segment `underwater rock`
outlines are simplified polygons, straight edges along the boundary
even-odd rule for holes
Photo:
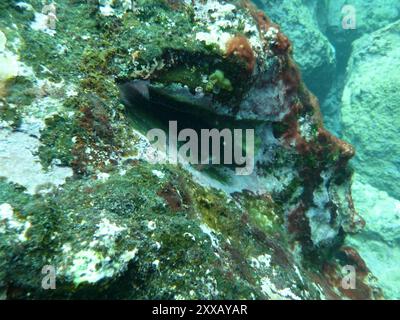
[[[6,81],[13,78],[17,76],[19,72],[18,56],[17,56],[6,48],[7,43],[7,39],[5,34],[0,30],[0,99],[5,95],[6,85]]]
[[[399,164],[400,154],[400,148],[398,136],[398,129],[400,125],[400,118],[399,109],[400,97],[398,86],[400,79],[399,73],[395,71],[400,67],[400,53],[398,49],[398,44],[400,40],[400,21],[369,35],[366,35],[354,43],[353,50],[348,66],[346,83],[342,98],[342,115],[343,137],[355,145],[357,152],[354,162],[357,171],[370,185],[387,192],[393,197],[398,199],[400,195],[400,190],[398,182],[400,178]]]
[[[290,253],[275,240],[267,236],[245,219],[251,219],[238,203],[216,190],[207,190],[191,181],[172,167],[157,166],[157,171],[163,173],[162,178],[154,173],[154,167],[144,163],[137,163],[136,167],[122,173],[111,173],[107,179],[95,182],[85,179],[68,184],[63,191],[55,193],[50,203],[43,202],[44,199],[18,196],[18,190],[1,182],[0,205],[2,226],[0,242],[2,270],[0,284],[7,287],[8,298],[20,298],[29,296],[53,298],[100,298],[104,297],[140,299],[208,299],[227,298],[256,299],[318,299],[325,296],[292,259]],[[45,266],[56,266],[57,286],[55,290],[43,290],[41,286],[41,269]],[[266,198],[259,200],[259,213],[275,215]],[[238,195],[242,205],[248,206],[251,200]],[[21,257],[16,250],[15,241],[25,254]],[[176,197],[178,205],[170,208],[172,197]]]
[[[26,188],[26,193],[35,194],[41,188],[45,188],[51,186],[56,186],[64,183],[66,178],[73,175],[72,169],[68,168],[64,168],[53,165],[51,169],[46,172],[42,167],[38,158],[35,154],[39,147],[39,140],[29,135],[29,130],[23,129],[19,132],[12,132],[4,129],[0,131],[0,177],[5,175],[9,181],[20,184]]]
[[[383,288],[386,299],[400,299],[399,284],[400,280],[398,272],[398,268],[400,261],[400,252],[399,248],[400,240],[400,236],[398,231],[400,227],[400,201],[391,197],[384,191],[377,189],[362,181],[362,178],[357,175],[352,190],[356,210],[361,213],[366,222],[366,227],[359,234],[347,237],[346,243],[356,248],[371,270],[377,277],[379,286]]]
[[[389,299],[399,299],[399,293],[398,289],[399,281],[397,271],[400,257],[398,252],[399,189],[398,185],[399,173],[399,148],[398,129],[400,125],[399,121],[398,106],[400,102],[400,96],[396,85],[400,82],[399,73],[392,71],[400,68],[400,57],[397,43],[400,39],[400,25],[399,21],[368,35],[366,35],[355,41],[347,70],[347,75],[342,100],[342,116],[343,136],[354,144],[357,150],[354,164],[357,174],[353,187],[354,203],[357,210],[366,219],[366,227],[360,234],[349,237],[346,241],[357,249],[374,274],[378,275],[379,285],[384,289],[385,297]]]
[[[311,231],[308,235],[311,247],[332,247],[342,228],[347,232],[358,229],[361,224],[345,194],[349,191],[346,182],[348,175],[338,183],[335,177],[342,171],[353,154],[352,147],[333,137],[321,127],[318,102],[301,83],[299,72],[290,55],[290,46],[285,46],[286,38],[270,20],[253,6],[237,6],[236,10],[230,5],[219,6],[215,0],[204,4],[198,3],[195,9],[195,15],[204,19],[210,24],[208,28],[216,33],[223,32],[220,38],[209,38],[207,44],[223,48],[238,30],[234,30],[237,22],[230,25],[231,35],[227,34],[227,29],[219,30],[222,21],[233,15],[247,25],[247,30],[257,30],[258,40],[253,33],[249,33],[251,46],[256,58],[252,74],[246,73],[247,66],[236,60],[232,60],[221,52],[212,52],[216,64],[215,68],[205,55],[207,65],[203,65],[201,60],[191,69],[202,71],[203,75],[210,74],[218,68],[228,72],[237,68],[246,79],[231,78],[230,82],[235,93],[229,96],[221,91],[209,93],[213,100],[207,100],[207,107],[214,116],[227,116],[237,123],[251,120],[257,130],[263,131],[274,122],[275,129],[275,143],[268,140],[261,141],[258,160],[259,175],[263,175],[263,168],[272,167],[275,171],[282,166],[274,163],[273,153],[281,153],[283,162],[289,161],[294,168],[294,176],[300,179],[305,189],[300,197],[292,199],[293,203],[285,208],[285,214],[289,228],[296,230],[298,216],[291,217],[293,212],[307,216],[311,223]],[[191,55],[197,55],[191,47],[189,53],[185,50],[170,60],[164,60],[160,76],[155,70],[153,74],[142,76],[147,82],[145,98],[157,108],[170,107],[181,113],[198,114],[204,108],[194,103],[196,98],[190,91],[203,85],[204,76],[192,77],[188,83],[186,74],[180,70],[182,64],[191,64]],[[134,100],[143,90],[143,83],[139,74],[134,74],[133,82],[124,88],[124,97],[129,96],[129,87],[133,90],[131,96],[130,107],[134,109],[137,105]],[[200,28],[202,20],[196,20],[195,28]],[[211,21],[209,15],[218,16],[217,21]],[[156,87],[158,93],[163,92],[162,100],[155,92]],[[331,203],[335,203],[333,211],[328,210]],[[333,223],[332,215],[341,217]],[[200,44],[206,36],[201,32]],[[175,76],[174,82],[170,84],[171,74]],[[212,119],[209,115],[201,120]],[[198,50],[205,50],[200,46]]]
[[[281,26],[282,31],[286,33],[293,43],[294,49],[294,59],[298,64],[302,72],[303,79],[312,92],[322,99],[326,94],[332,82],[335,70],[336,64],[335,50],[326,37],[320,29],[317,18],[317,8],[313,1],[312,2],[300,0],[272,0],[259,0],[254,3],[259,4],[260,8],[264,10],[267,15]]]
[[[360,0],[344,1],[346,0],[340,0],[336,1],[321,1],[321,5],[325,11],[326,15],[321,15],[321,19],[326,28],[326,32],[329,38],[336,47],[343,51],[347,46],[350,50],[350,46],[353,41],[365,34],[374,32],[384,27],[400,18],[400,4],[391,0],[368,1]]]
[[[350,189],[352,172],[347,164],[354,154],[353,146],[334,137],[323,128],[318,102],[301,81],[300,73],[291,55],[292,44],[279,27],[249,1],[181,1],[137,0],[133,9],[127,1],[75,2],[59,0],[57,4],[57,32],[53,35],[31,27],[32,11],[42,12],[42,4],[34,1],[31,10],[22,10],[7,2],[0,5],[7,25],[15,25],[14,36],[20,39],[19,43],[29,43],[29,50],[19,50],[21,61],[31,67],[31,75],[5,96],[5,103],[17,108],[20,121],[7,130],[19,131],[29,118],[39,125],[34,139],[41,141],[37,151],[41,166],[46,169],[53,164],[73,171],[73,177],[42,192],[26,193],[21,181],[0,179],[0,293],[8,298],[216,299],[305,299],[380,298],[381,294],[370,271],[354,249],[343,246],[346,235],[360,230],[363,222],[354,209]],[[238,176],[230,166],[163,165],[151,162],[146,154],[152,145],[145,135],[151,129],[165,126],[168,121],[178,119],[195,130],[202,126],[255,129],[256,134],[255,169],[251,176]],[[356,290],[344,289],[340,282],[346,274],[344,267],[350,263],[358,270]],[[56,290],[43,290],[41,273],[52,267],[56,270]]]

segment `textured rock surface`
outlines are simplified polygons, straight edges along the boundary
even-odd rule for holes
[[[399,148],[398,143],[399,127],[397,109],[399,98],[395,88],[400,82],[395,71],[398,67],[398,28],[393,26],[384,28],[400,18],[399,1],[386,0],[378,1],[261,1],[274,19],[280,23],[293,41],[295,56],[301,66],[301,57],[296,56],[298,41],[302,44],[309,39],[299,35],[298,30],[303,30],[306,21],[310,21],[309,12],[313,12],[320,33],[325,35],[335,48],[337,64],[334,74],[334,80],[327,96],[322,103],[325,126],[335,134],[353,143],[357,150],[355,166],[358,173],[356,182],[352,188],[356,208],[366,220],[366,229],[360,235],[348,238],[348,243],[358,248],[362,256],[375,274],[380,275],[379,280],[388,298],[398,298],[398,274],[395,270],[399,264],[398,244],[395,232],[398,228],[398,207],[397,200],[398,196]],[[355,12],[356,30],[344,30],[342,23],[345,16],[350,17],[352,8],[345,5],[353,6]],[[304,26],[287,27],[296,14]],[[319,47],[308,46],[302,52],[309,52]],[[326,74],[317,78],[317,82],[325,81]],[[342,122],[342,105],[345,120]],[[349,62],[346,79],[345,69]],[[308,71],[314,70],[309,66]]]
[[[348,66],[346,83],[342,99],[342,110],[343,136],[356,146],[357,152],[355,159],[355,166],[360,175],[370,184],[381,190],[386,190],[392,197],[400,198],[400,188],[398,183],[400,176],[400,142],[398,138],[400,123],[400,94],[398,88],[400,81],[400,75],[397,71],[400,67],[400,52],[398,45],[400,38],[400,21],[369,35],[366,35],[354,43],[352,55]]]
[[[327,32],[332,42],[339,46],[343,45],[345,46],[350,44],[355,39],[367,33],[373,32],[395,21],[400,18],[400,5],[397,1],[389,0],[372,1],[370,0],[353,0],[349,1],[341,0],[336,1],[322,1],[327,11]],[[355,12],[356,30],[345,30],[342,25],[345,17],[351,17]],[[346,6],[353,6],[349,9],[346,9]],[[320,18],[324,20],[324,15]]]
[[[318,8],[317,1],[291,0],[259,0],[255,2],[270,16],[273,21],[277,22],[293,42],[294,50],[294,57],[300,68],[305,82],[309,86],[310,90],[320,97],[324,97],[329,89],[334,76],[336,61],[335,50],[321,30],[320,30],[317,18],[318,12]]]
[[[0,295],[9,298],[103,298],[198,299],[202,298],[255,299],[379,298],[381,294],[375,286],[374,278],[353,249],[342,246],[347,234],[359,231],[363,224],[353,208],[350,189],[352,173],[347,164],[354,152],[350,145],[334,137],[322,127],[318,102],[303,84],[291,54],[290,42],[280,29],[248,1],[113,1],[58,1],[56,7],[34,0],[29,5],[6,0],[0,4],[0,28],[25,72],[7,76],[1,98],[1,129],[4,136],[11,132],[35,132],[31,162],[41,160],[32,167],[36,174],[53,174],[56,167],[74,173],[64,181],[57,180],[32,188],[12,172],[1,172],[0,191]],[[256,131],[255,170],[251,176],[239,176],[229,167],[152,164],[149,160],[155,151],[144,135],[151,128],[165,128],[168,120],[178,120],[184,125],[213,127],[252,128]],[[57,290],[42,291],[40,273],[45,265],[54,265],[57,271]],[[359,272],[357,289],[349,291],[340,286],[344,265],[353,264]],[[0,156],[9,156],[8,150],[0,150]]]
[[[18,57],[10,51],[8,50],[7,45],[7,39],[3,32],[0,31],[0,97],[5,94],[5,82],[9,79],[14,77],[18,75],[19,70],[18,61]]]
[[[399,290],[399,279],[397,270],[400,260],[398,232],[399,228],[399,212],[400,204],[398,200],[400,195],[398,184],[400,164],[399,159],[399,139],[400,115],[398,109],[400,98],[398,87],[400,80],[398,73],[393,71],[400,67],[400,52],[397,45],[400,40],[400,22],[397,22],[365,36],[354,42],[347,72],[347,77],[342,99],[342,115],[343,135],[357,147],[357,153],[353,163],[358,174],[353,189],[355,206],[366,220],[366,228],[362,233],[347,240],[349,244],[357,248],[373,272],[379,276],[379,281],[387,298],[398,299],[400,295]]]
[[[380,285],[384,290],[386,298],[391,299],[400,299],[400,278],[398,268],[400,261],[400,237],[399,233],[400,223],[400,201],[391,197],[385,192],[377,189],[363,182],[359,176],[357,176],[352,189],[355,206],[366,221],[366,226],[364,230],[357,235],[348,238],[347,243],[357,249],[373,273],[376,274]]]

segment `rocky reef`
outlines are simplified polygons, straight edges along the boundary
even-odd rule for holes
[[[293,44],[278,25],[249,1],[195,0],[180,1],[160,0],[72,0],[15,2],[7,0],[0,3],[0,67],[0,125],[0,295],[8,299],[69,298],[174,299],[377,299],[383,296],[374,276],[358,253],[345,238],[360,231],[365,222],[356,214],[351,193],[352,170],[348,163],[355,153],[352,146],[334,136],[324,128],[317,98],[309,91],[293,58]],[[240,175],[230,166],[153,163],[152,155],[159,153],[145,135],[151,128],[168,128],[169,121],[176,121],[184,128],[234,128],[253,129],[255,133],[255,169],[250,175]],[[42,270],[47,266],[54,266],[56,273],[56,290],[44,290]],[[342,285],[349,265],[354,266],[357,285],[354,289]],[[314,32],[322,50],[329,52],[329,63],[334,64],[329,45],[319,33]],[[309,57],[294,49],[303,67],[310,63]]]
[[[321,1],[285,0],[273,0],[267,1],[259,0],[255,2],[275,21],[280,25],[282,29],[294,43],[294,57],[302,72],[302,76],[305,82],[312,92],[320,98],[324,98],[327,94],[331,86],[334,79],[336,67],[336,52],[335,48],[329,41],[327,35],[320,29],[319,14],[325,14],[320,12],[322,6]],[[319,80],[324,78],[324,82]]]
[[[399,299],[400,295],[398,275],[392,267],[399,264],[398,251],[398,243],[387,230],[396,229],[399,211],[397,203],[399,199],[397,190],[399,166],[396,155],[399,130],[398,118],[396,112],[399,99],[397,89],[399,81],[395,72],[398,68],[398,45],[400,10],[398,1],[389,0],[371,1],[318,1],[314,0],[292,1],[274,1],[260,0],[255,2],[275,19],[293,42],[294,57],[303,71],[305,82],[319,98],[325,126],[337,136],[351,143],[356,148],[356,155],[351,164],[357,173],[352,186],[355,209],[366,219],[366,228],[358,236],[346,238],[356,247],[378,278],[380,284],[384,289],[385,297]],[[314,57],[310,64],[305,63],[309,57]]]

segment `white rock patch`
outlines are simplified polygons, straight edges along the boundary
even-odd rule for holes
[[[11,205],[7,203],[0,204],[0,234],[5,234],[8,230],[18,234],[17,238],[12,239],[12,241],[23,242],[27,240],[26,235],[27,230],[29,229],[31,225],[29,221],[23,221],[14,215],[14,211]]]
[[[4,82],[11,78],[16,77],[19,73],[20,66],[19,65],[19,57],[10,51],[6,47],[7,39],[4,33],[0,29],[0,98],[2,95],[3,88],[4,86]]]
[[[25,132],[14,132],[4,129],[0,131],[0,176],[6,177],[10,181],[21,185],[25,187],[28,194],[36,194],[38,187],[49,184],[57,186],[64,184],[66,178],[73,175],[72,169],[67,167],[61,167],[53,166],[47,172],[43,170],[39,158],[36,154],[40,143],[38,139]]]

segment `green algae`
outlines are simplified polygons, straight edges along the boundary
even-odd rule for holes
[[[6,101],[4,101],[0,100],[0,121],[4,121],[6,124],[12,128],[16,128],[20,125],[21,121],[21,115],[19,110],[15,107],[10,106]]]
[[[232,85],[230,80],[225,77],[224,73],[220,70],[217,70],[209,76],[209,81],[206,87],[206,90],[210,92],[217,92],[221,89],[223,90],[232,91],[233,89]]]
[[[60,165],[67,166],[71,166],[73,159],[72,149],[74,144],[73,139],[79,132],[79,127],[75,126],[74,120],[62,115],[56,115],[46,119],[46,127],[43,131],[42,129],[40,138],[41,144],[38,151],[38,154],[42,164],[45,168],[49,167],[54,159],[60,160]]]
[[[6,97],[9,104],[13,104],[18,106],[18,108],[29,105],[33,102],[35,97],[35,93],[33,84],[30,80],[20,76],[14,78],[7,81],[6,85],[6,89],[7,95]]]
[[[175,169],[160,168],[167,176],[160,181],[151,171],[152,167],[144,164],[133,168],[123,175],[113,175],[105,182],[94,182],[79,180],[67,185],[64,191],[45,196],[37,201],[29,196],[25,196],[10,185],[2,182],[0,190],[1,201],[9,203],[17,210],[29,215],[31,226],[28,232],[29,242],[26,243],[26,255],[10,268],[5,281],[21,268],[31,270],[25,274],[39,272],[44,262],[61,266],[63,260],[68,259],[68,253],[60,251],[61,247],[68,242],[73,248],[80,248],[82,243],[93,241],[92,236],[99,219],[98,213],[125,226],[129,226],[130,237],[118,240],[113,250],[123,252],[137,248],[140,257],[122,277],[131,279],[132,286],[125,292],[118,286],[120,280],[103,287],[95,294],[101,298],[104,289],[115,293],[116,297],[135,298],[176,298],[178,293],[187,298],[215,298],[210,287],[205,286],[210,280],[219,286],[214,289],[226,297],[234,297],[238,294],[244,298],[248,297],[251,291],[248,286],[236,287],[234,292],[230,292],[230,285],[223,277],[223,266],[215,269],[207,269],[210,265],[220,264],[213,252],[210,240],[200,229],[191,207],[182,207],[179,211],[173,210],[168,206],[163,205],[164,199],[156,195],[166,181],[178,181],[185,178],[176,176]],[[23,283],[25,288],[30,287],[38,296],[73,297],[76,289],[67,284],[69,280],[61,274],[58,289],[52,293],[41,292],[34,289],[38,283],[35,277],[24,276],[13,280],[13,287]],[[81,283],[84,287],[77,296],[90,292],[90,284]],[[151,220],[156,227],[150,230],[147,224]],[[182,192],[183,185],[175,185]],[[70,231],[67,233],[60,232],[66,228]],[[235,233],[239,233],[239,224]],[[7,244],[2,242],[3,249]],[[13,256],[12,249],[9,259]]]
[[[110,172],[110,177],[104,181],[83,179],[72,181],[61,190],[35,198],[22,194],[23,190],[3,181],[0,186],[0,201],[13,205],[14,211],[20,211],[32,224],[27,233],[26,253],[3,277],[12,287],[20,284],[34,292],[36,297],[103,297],[105,292],[119,298],[158,298],[162,299],[181,298],[239,298],[261,297],[255,288],[255,277],[248,263],[250,258],[266,251],[264,245],[252,237],[253,228],[258,227],[266,232],[272,232],[271,226],[276,223],[276,212],[272,200],[259,199],[256,206],[250,196],[237,195],[249,211],[250,221],[246,222],[246,215],[222,193],[215,190],[207,190],[192,182],[191,177],[175,167],[138,163],[122,175],[117,172]],[[69,270],[64,271],[65,261],[71,261],[84,245],[92,241],[101,216],[106,217],[121,227],[127,228],[130,237],[118,238],[113,245],[113,252],[122,253],[137,250],[137,258],[112,281],[104,273],[103,285],[93,291],[91,284],[80,278],[75,278],[77,287],[71,286]],[[37,291],[38,279],[27,276],[40,271],[43,264],[53,264],[61,268],[55,292]],[[28,270],[25,276],[14,280],[13,273],[21,269]],[[106,246],[92,249],[100,255],[110,254]],[[213,234],[214,240],[201,229],[204,222]],[[162,178],[154,175],[154,169],[164,173]],[[66,245],[75,249],[71,253],[62,249]],[[17,253],[9,249],[9,260]],[[14,298],[22,296],[25,292],[17,291]],[[7,242],[0,245],[8,249]],[[125,285],[128,278],[131,285]],[[265,223],[271,218],[272,224]],[[215,251],[223,256],[218,258]],[[240,275],[240,280],[236,278],[235,274]],[[251,223],[244,229],[244,224]],[[230,239],[227,244],[224,239]]]

